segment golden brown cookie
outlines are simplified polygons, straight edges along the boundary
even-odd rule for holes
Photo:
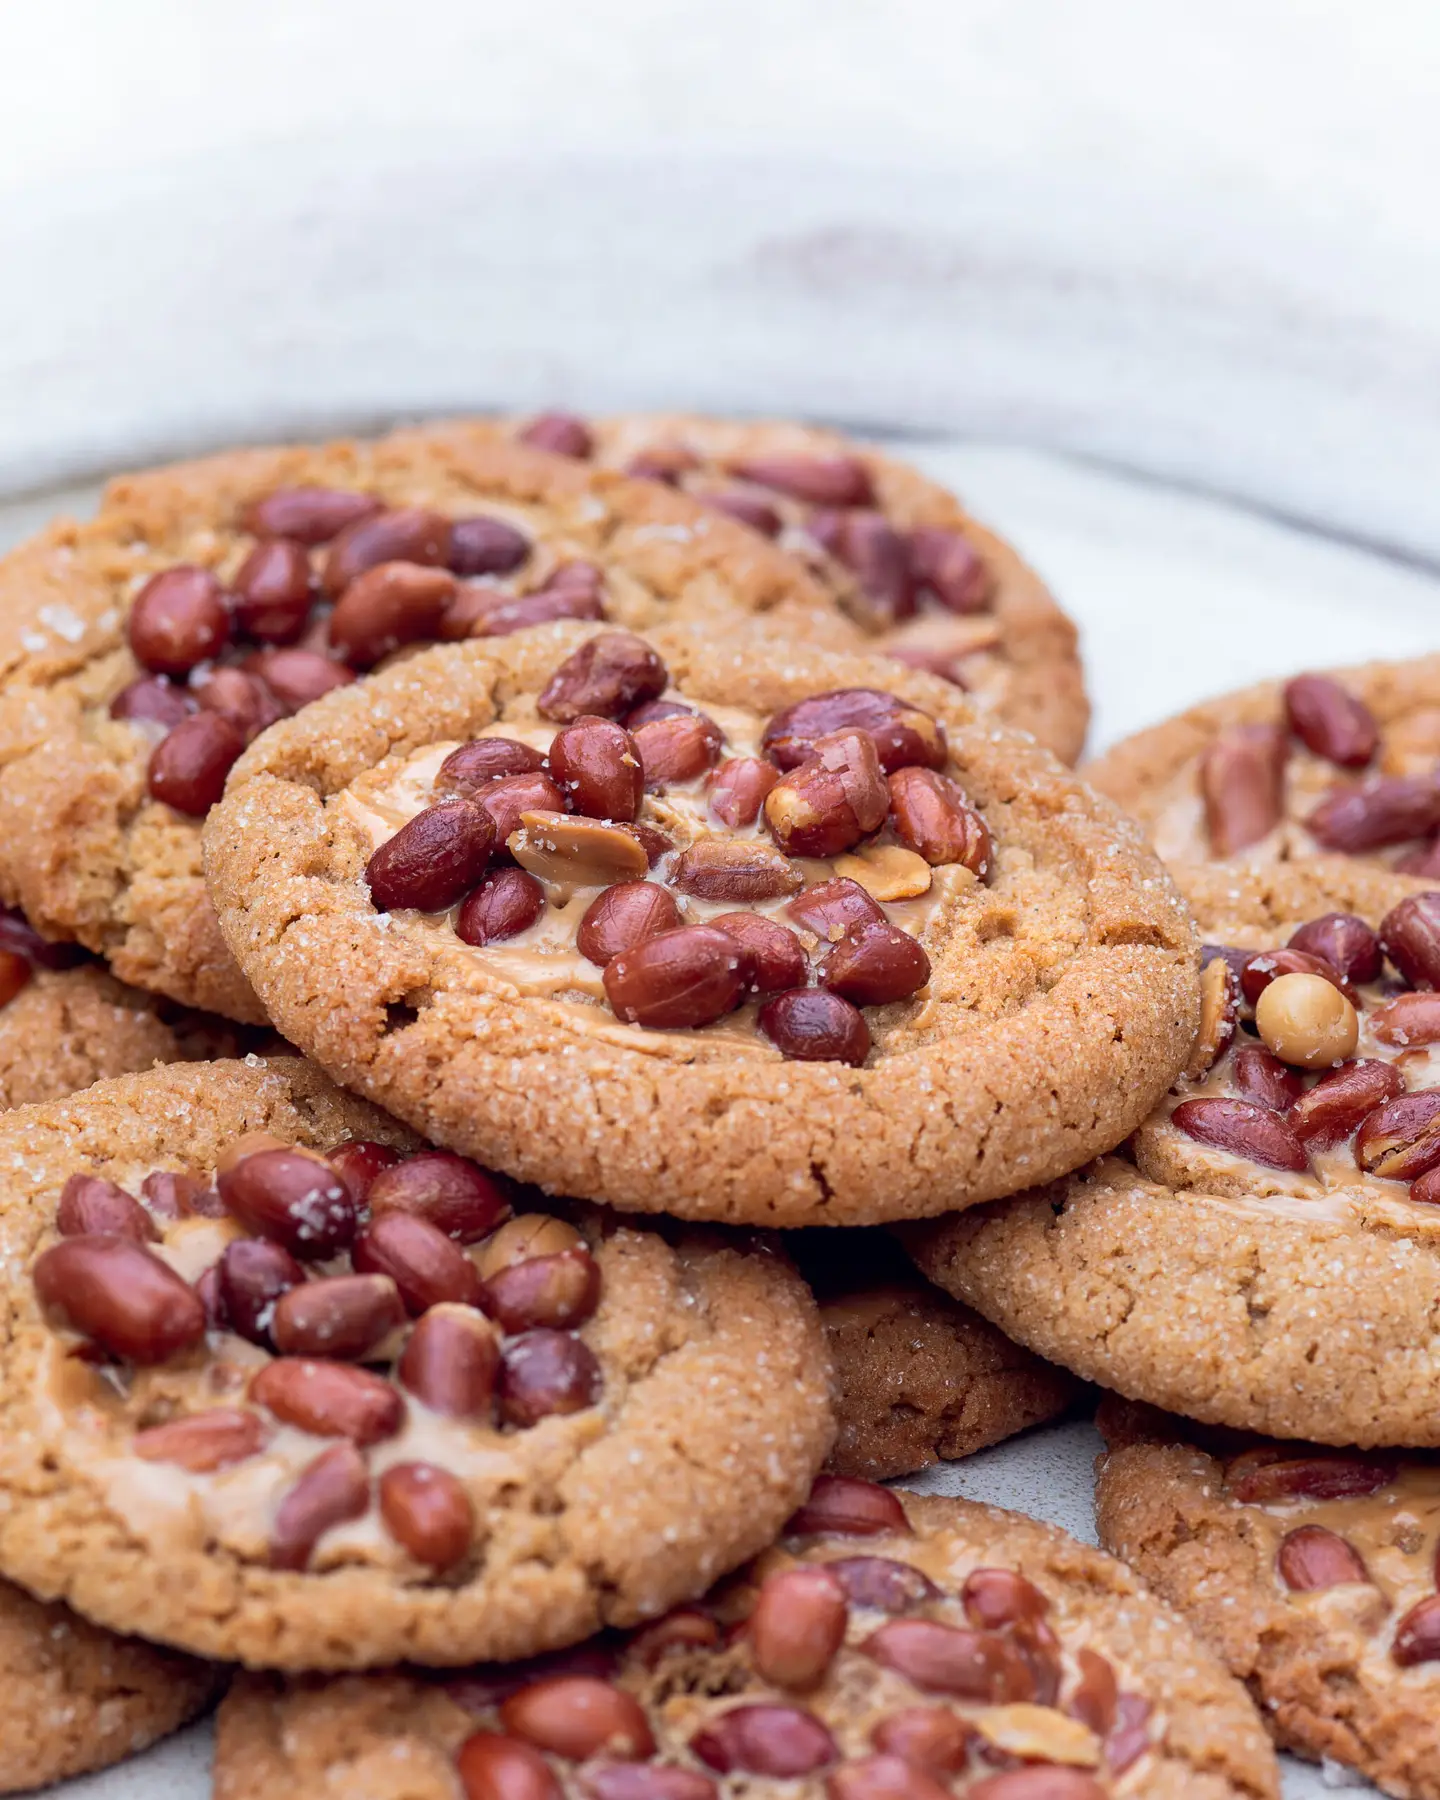
[[[72,945],[46,943],[17,911],[0,910],[0,1109],[62,1098],[102,1079],[146,1069],[158,1063],[205,1060],[270,1047],[274,1035],[241,1029],[222,1019],[193,1012],[122,984]]]
[[[244,743],[268,722],[410,642],[504,632],[549,617],[605,618],[641,627],[675,616],[709,622],[762,613],[776,630],[849,646],[860,637],[798,560],[723,514],[653,482],[635,482],[509,443],[494,426],[463,424],[400,432],[372,441],[241,451],[116,479],[91,522],[62,521],[0,561],[0,900],[19,904],[48,937],[76,939],[107,957],[122,980],[249,1022],[265,1021],[220,938],[200,881],[199,822]]]
[[[1314,857],[1353,859],[1365,870],[1440,877],[1440,655],[1272,681],[1217,698],[1134,735],[1086,765],[1085,777],[1141,821],[1163,859],[1178,872],[1187,864],[1232,861],[1262,874],[1270,864]]]
[[[1315,872],[1299,864],[1258,877],[1252,894],[1238,876],[1202,977],[1203,1023],[1185,1073],[1132,1139],[1133,1162],[1110,1157],[1064,1182],[917,1234],[910,1245],[925,1273],[1032,1348],[1128,1396],[1233,1427],[1338,1444],[1440,1444],[1440,1365],[1432,1325],[1440,1262],[1440,892],[1413,892],[1371,921],[1337,910],[1280,920],[1285,900],[1316,901]],[[1362,872],[1361,883],[1386,887],[1389,879]]]
[[[218,1693],[224,1677],[218,1669],[136,1639],[121,1638],[86,1623],[64,1605],[42,1605],[8,1582],[0,1582],[0,1795],[26,1791],[110,1766],[137,1754],[195,1717]]]
[[[1440,1599],[1436,1592],[1436,1556],[1440,1527],[1440,1469],[1431,1458],[1350,1455],[1211,1432],[1145,1407],[1109,1400],[1097,1420],[1110,1448],[1098,1465],[1096,1509],[1101,1541],[1183,1614],[1233,1673],[1248,1685],[1279,1745],[1309,1758],[1333,1760],[1355,1769],[1401,1800],[1435,1800],[1440,1784]]]
[[[647,1617],[691,1595],[767,1541],[806,1489],[833,1436],[823,1336],[806,1288],[779,1254],[716,1234],[662,1235],[535,1201],[456,1156],[423,1150],[393,1121],[295,1058],[164,1069],[99,1085],[67,1103],[22,1109],[0,1120],[0,1255],[5,1271],[0,1450],[0,1570],[48,1599],[63,1598],[96,1622],[227,1660],[286,1668],[355,1668],[407,1657],[442,1663],[522,1655]]]
[[[816,1297],[835,1369],[838,1434],[827,1467],[831,1472],[879,1481],[917,1471],[938,1461],[959,1459],[1059,1415],[1077,1394],[1078,1384],[1065,1372],[1023,1350],[977,1314],[919,1278],[891,1236],[878,1229],[803,1231],[785,1240]]]
[[[1122,1565],[1027,1517],[958,1500],[904,1496],[863,1482],[824,1477],[782,1541],[700,1605],[681,1609],[627,1641],[600,1641],[541,1667],[478,1669],[444,1684],[402,1673],[329,1683],[254,1677],[240,1681],[221,1713],[216,1762],[216,1800],[256,1800],[280,1792],[406,1800],[480,1800],[521,1793],[543,1800],[718,1800],[722,1794],[837,1800],[935,1800],[954,1793],[985,1800],[1096,1800],[1115,1792],[1202,1800],[1278,1794],[1275,1758],[1246,1694]]]
[[[1195,977],[1189,915],[1128,821],[1028,740],[993,726],[951,685],[882,660],[777,648],[768,636],[713,638],[679,627],[642,637],[564,623],[502,641],[428,650],[275,726],[237,767],[207,829],[207,875],[228,942],[280,1029],[341,1080],[440,1141],[548,1188],[636,1210],[777,1225],[875,1222],[965,1206],[1066,1168],[1123,1138],[1170,1082],[1194,1033]]]
[[[551,413],[518,428],[526,441],[681,489],[746,522],[802,559],[850,617],[891,654],[957,682],[1004,723],[1030,732],[1067,763],[1077,760],[1090,717],[1074,628],[1038,577],[1006,542],[964,510],[953,495],[905,462],[832,431],[783,421],[738,421],[688,415],[626,415],[591,420]]]

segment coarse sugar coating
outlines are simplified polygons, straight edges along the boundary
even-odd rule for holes
[[[631,414],[581,420],[572,416],[521,422],[521,435],[606,467],[664,482],[752,524],[806,563],[842,609],[886,652],[956,681],[1002,723],[1028,731],[1066,763],[1076,761],[1083,745],[1089,714],[1074,627],[1040,579],[1007,542],[965,510],[949,491],[894,455],[830,430],[779,420],[742,421],[692,415]]]
[[[662,1235],[537,1200],[455,1157],[442,1157],[298,1058],[251,1059],[130,1076],[0,1120],[0,1260],[5,1272],[0,1570],[47,1599],[64,1599],[95,1622],[228,1661],[288,1668],[356,1668],[412,1657],[441,1664],[530,1654],[665,1610],[765,1544],[805,1491],[833,1436],[825,1345],[808,1292],[779,1253],[720,1233]]]
[[[1332,884],[1329,866],[1299,862],[1246,875],[1238,871],[1187,884],[1210,946],[1202,980],[1204,1019],[1186,1070],[1131,1140],[1127,1157],[1109,1157],[1059,1183],[915,1234],[908,1244],[924,1273],[1041,1354],[1130,1397],[1214,1424],[1334,1444],[1433,1446],[1440,1442],[1440,1366],[1432,1324],[1440,1255],[1434,1120],[1440,1112],[1440,1002],[1435,999],[1431,922],[1440,916],[1440,895],[1358,864]]]
[[[881,1481],[971,1454],[1059,1415],[1080,1391],[1072,1377],[1019,1346],[969,1308],[920,1278],[889,1235],[878,1229],[797,1233],[786,1241],[817,1298],[835,1369],[837,1438],[826,1467],[834,1473]]]
[[[720,1795],[856,1800],[894,1792],[920,1800],[953,1792],[998,1800],[1042,1793],[1073,1800],[1133,1792],[1198,1800],[1278,1794],[1278,1770],[1261,1724],[1243,1690],[1120,1563],[1026,1517],[953,1499],[923,1499],[825,1478],[791,1532],[735,1579],[628,1641],[599,1640],[545,1666],[474,1670],[443,1683],[405,1672],[336,1681],[243,1677],[221,1711],[216,1760],[216,1800],[254,1800],[287,1789],[334,1796],[362,1791],[390,1800],[454,1800],[527,1775],[526,1793],[599,1800],[628,1793],[651,1800],[719,1800]]]
[[[537,616],[601,617],[643,627],[674,615],[706,622],[762,613],[777,631],[848,646],[861,638],[799,561],[732,519],[658,483],[634,481],[508,442],[493,426],[449,424],[330,444],[241,450],[116,478],[91,521],[61,520],[0,560],[0,899],[20,906],[47,937],[75,939],[105,956],[124,981],[254,1024],[265,1017],[224,947],[203,889],[199,821],[244,742],[270,720],[407,642],[513,629]],[[329,624],[348,603],[343,633]],[[137,603],[149,621],[137,638]]]
[[[442,1142],[544,1187],[634,1209],[775,1225],[876,1222],[962,1207],[1074,1166],[1132,1130],[1174,1076],[1195,1030],[1195,950],[1189,915],[1131,823],[1025,738],[989,723],[951,684],[879,660],[776,647],[768,634],[715,639],[677,626],[642,638],[562,623],[507,640],[424,651],[274,727],[237,767],[207,829],[207,875],[225,934],[280,1029],[341,1080]],[[495,835],[496,861],[455,912],[459,890],[394,897],[387,875],[407,834],[464,814],[489,788],[454,789],[462,761],[501,749],[544,765],[505,781],[547,783],[570,682],[623,656],[648,675],[632,741],[614,721],[633,696],[563,730],[617,738],[624,802],[551,799]],[[738,899],[756,897],[795,969],[767,988],[742,954],[705,969],[709,1012],[647,1010],[673,948],[709,956]],[[616,954],[586,949],[586,922],[619,867],[647,905],[670,909],[664,933]],[[508,856],[539,872],[535,921],[506,943],[463,937],[470,909],[509,871]],[[710,755],[674,783],[641,781],[655,727],[710,734]],[[718,822],[723,782],[737,765],[762,772],[769,786],[735,830]],[[564,876],[558,853],[575,844],[603,849],[607,873]],[[829,1035],[825,1055],[803,1037],[817,1010]],[[861,980],[858,949],[884,951]],[[388,881],[377,908],[372,887],[384,863]]]
[[[1440,1510],[1440,1472],[1428,1458],[1317,1452],[1310,1445],[1270,1443],[1197,1427],[1190,1422],[1112,1398],[1102,1406],[1098,1421],[1109,1447],[1098,1463],[1096,1510],[1101,1541],[1189,1620],[1198,1634],[1250,1689],[1279,1747],[1354,1769],[1400,1800],[1429,1800],[1440,1791],[1436,1770],[1440,1739],[1440,1598],[1436,1597],[1435,1552]]]

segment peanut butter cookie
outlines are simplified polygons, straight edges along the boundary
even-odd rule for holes
[[[1085,766],[1086,778],[1140,819],[1165,862],[1179,873],[1188,864],[1227,862],[1261,873],[1271,864],[1321,857],[1341,882],[1346,861],[1379,873],[1440,879],[1440,655],[1400,663],[1381,663],[1262,684],[1212,700],[1133,736]]]
[[[6,1581],[0,1586],[0,1795],[23,1792],[113,1765],[137,1754],[197,1716],[224,1684],[220,1670],[136,1639],[121,1638],[86,1623],[64,1605],[43,1605]]]
[[[296,1058],[158,1069],[0,1119],[0,1261],[3,1271],[0,1569],[41,1596],[66,1600],[97,1623],[226,1660],[285,1668],[356,1668],[412,1657],[441,1664],[529,1654],[648,1617],[694,1594],[768,1540],[806,1490],[833,1437],[823,1336],[805,1286],[777,1253],[717,1234],[668,1237],[533,1199],[456,1155],[422,1149],[397,1125]]]
[[[961,1501],[904,1496],[865,1482],[826,1476],[776,1545],[700,1605],[679,1609],[626,1641],[601,1640],[542,1666],[478,1669],[444,1682],[404,1673],[327,1683],[244,1678],[221,1710],[216,1769],[216,1800],[258,1800],[274,1794],[407,1796],[407,1800],[480,1800],[523,1794],[543,1800],[716,1800],[724,1793],[831,1800],[936,1800],[959,1793],[980,1800],[1097,1800],[1116,1792],[1203,1800],[1279,1794],[1275,1757],[1244,1691],[1120,1564],[1029,1518]]]
[[[1183,1614],[1233,1673],[1248,1685],[1280,1747],[1346,1764],[1402,1800],[1434,1800],[1440,1793],[1440,1598],[1436,1592],[1436,1554],[1440,1539],[1440,1466],[1427,1458],[1347,1454],[1213,1433],[1144,1407],[1109,1400],[1098,1417],[1110,1450],[1099,1462],[1096,1505],[1101,1541]]]
[[[1083,745],[1089,713],[1073,626],[1038,577],[1007,543],[965,511],[952,494],[903,461],[832,431],[781,421],[737,421],[687,415],[629,415],[591,420],[550,413],[516,427],[525,442],[680,489],[741,521],[803,559],[849,617],[891,655],[957,682],[1002,722],[1028,731],[1066,762],[1075,762]]]
[[[851,658],[677,627],[645,637],[570,622],[500,641],[427,650],[273,728],[237,766],[207,829],[207,869],[222,930],[279,1028],[342,1081],[440,1141],[545,1187],[630,1209],[761,1224],[868,1223],[959,1208],[1070,1168],[1131,1131],[1177,1073],[1195,1029],[1194,947],[1188,913],[1127,820],[1027,739],[994,726],[953,686],[878,658]]]
[[[826,1468],[838,1474],[882,1480],[917,1471],[936,1462],[960,1459],[1062,1413],[1080,1389],[1071,1376],[1018,1346],[974,1312],[918,1277],[894,1240],[880,1229],[794,1233],[785,1240],[817,1298],[835,1369],[838,1434]]]
[[[1247,899],[1238,880],[1219,922],[1202,971],[1202,1024],[1184,1074],[1131,1140],[1132,1163],[1111,1157],[1059,1184],[918,1233],[910,1245],[925,1273],[1035,1350],[1126,1395],[1222,1425],[1337,1444],[1440,1445],[1440,1360],[1432,1328],[1440,1255],[1440,891],[1411,892],[1371,920],[1337,909],[1281,920],[1284,903],[1319,898],[1313,866],[1266,872]],[[1387,889],[1390,879],[1362,870],[1358,882]]]
[[[637,482],[511,443],[494,427],[457,425],[396,433],[374,441],[241,451],[115,480],[89,523],[60,522],[0,561],[0,900],[19,904],[48,937],[75,939],[107,957],[122,980],[241,1020],[263,1024],[263,1014],[222,944],[200,880],[199,825],[244,745],[266,725],[413,642],[502,634],[548,618],[603,618],[643,627],[675,616],[706,622],[763,613],[776,631],[851,646],[862,638],[797,559],[724,514],[654,482]]]

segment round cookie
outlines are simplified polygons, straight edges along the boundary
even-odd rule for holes
[[[161,1069],[0,1119],[0,1254],[6,1274],[0,1445],[0,1570],[47,1599],[63,1598],[95,1622],[226,1660],[282,1668],[356,1668],[410,1656],[439,1664],[527,1654],[660,1612],[765,1544],[806,1489],[833,1436],[824,1341],[807,1291],[782,1257],[736,1240],[628,1229],[587,1209],[565,1217],[456,1157],[423,1151],[393,1122],[294,1058]]]
[[[1141,821],[1167,866],[1232,860],[1261,872],[1270,864],[1317,857],[1333,864],[1330,880],[1342,883],[1345,863],[1402,876],[1440,877],[1440,660],[1440,655],[1266,682],[1207,702],[1128,738],[1085,766],[1085,778]]]
[[[100,1080],[166,1063],[237,1055],[261,1045],[262,1035],[164,1002],[121,983],[70,945],[46,943],[17,911],[0,911],[0,1110],[62,1098]]]
[[[509,631],[548,617],[601,618],[642,627],[677,615],[717,627],[734,615],[763,614],[776,630],[848,646],[860,636],[798,560],[733,520],[656,482],[635,482],[507,442],[493,425],[453,425],[399,432],[377,440],[239,451],[114,480],[91,522],[61,521],[0,561],[0,900],[19,904],[45,935],[78,940],[107,957],[122,980],[251,1023],[265,1018],[221,942],[200,878],[199,821],[244,742],[268,721],[408,642]]]
[[[552,413],[518,427],[525,441],[679,488],[749,523],[803,560],[851,618],[892,655],[958,682],[1003,723],[1028,731],[1065,762],[1075,762],[1083,746],[1089,715],[1074,627],[1038,577],[1006,542],[964,510],[952,494],[907,463],[832,431],[785,421],[739,421],[689,415],[628,415],[590,420]]]
[[[809,1231],[787,1237],[787,1245],[817,1298],[835,1370],[837,1437],[826,1467],[835,1474],[884,1480],[964,1457],[1059,1415],[1074,1399],[1079,1385],[1066,1373],[1023,1350],[977,1314],[917,1277],[895,1241],[882,1230]]]
[[[224,1678],[218,1669],[136,1639],[121,1638],[88,1624],[64,1605],[40,1603],[6,1581],[0,1586],[0,1794],[23,1792],[110,1766],[137,1754],[194,1718],[218,1693]]]
[[[1070,1167],[1123,1138],[1170,1082],[1194,1034],[1195,978],[1189,915],[1129,822],[1028,740],[986,722],[954,687],[880,659],[841,657],[736,635],[719,642],[680,626],[642,638],[565,623],[497,642],[427,650],[273,728],[237,767],[206,831],[207,876],[226,938],[279,1028],[338,1078],[440,1141],[549,1189],[636,1209],[770,1225],[869,1223],[960,1208]],[[529,761],[530,772],[490,781],[494,767]],[[517,814],[508,781],[541,809]],[[484,834],[499,817],[488,874]],[[685,736],[684,766],[667,735]]]
[[[918,1233],[909,1245],[925,1273],[1033,1349],[1128,1396],[1230,1427],[1339,1444],[1440,1444],[1440,1358],[1432,1323],[1440,1274],[1440,1174],[1440,1000],[1440,892],[1412,893],[1372,922],[1328,908],[1319,917],[1279,919],[1286,901],[1316,900],[1315,872],[1298,863],[1281,875],[1271,870],[1248,899],[1233,895],[1202,979],[1203,1023],[1185,1073],[1130,1142],[1131,1161],[1110,1157],[1064,1182]]]
[[[1280,1747],[1354,1768],[1399,1800],[1433,1800],[1440,1792],[1440,1611],[1435,1565],[1440,1509],[1440,1471],[1432,1459],[1340,1454],[1216,1434],[1144,1407],[1108,1400],[1097,1419],[1110,1448],[1098,1463],[1096,1510],[1101,1541],[1182,1614],[1254,1696]]]
[[[597,1642],[567,1662],[526,1669],[480,1669],[444,1688],[408,1674],[322,1684],[251,1677],[240,1682],[221,1711],[216,1760],[216,1800],[258,1800],[273,1792],[403,1794],[410,1800],[479,1800],[520,1791],[542,1800],[716,1800],[724,1792],[812,1800],[933,1800],[952,1793],[988,1800],[1094,1800],[1116,1791],[1168,1797],[1278,1794],[1275,1758],[1246,1694],[1122,1565],[1027,1517],[958,1500],[905,1496],[862,1482],[824,1477],[783,1540],[701,1605],[681,1609],[627,1642]]]

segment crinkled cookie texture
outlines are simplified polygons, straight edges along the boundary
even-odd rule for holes
[[[917,1276],[892,1239],[880,1230],[799,1233],[787,1243],[816,1296],[835,1368],[838,1433],[827,1467],[834,1473],[881,1481],[966,1456],[1061,1414],[1080,1390],[1071,1376],[1020,1347],[976,1313]]]
[[[1285,682],[1271,681],[1215,698],[1134,735],[1084,765],[1085,778],[1136,817],[1184,887],[1187,865],[1230,861],[1263,878],[1271,865],[1310,858],[1338,859],[1332,880],[1344,881],[1343,863],[1399,878],[1440,872],[1440,776],[1440,655],[1398,663],[1374,663]]]
[[[986,820],[995,848],[987,880],[955,864],[922,870],[930,912],[917,930],[931,973],[918,997],[867,1009],[871,1050],[860,1068],[835,1061],[787,1061],[755,1030],[663,1030],[623,1024],[584,992],[558,999],[526,990],[428,915],[377,913],[364,877],[375,840],[358,824],[349,793],[485,731],[551,733],[535,702],[558,667],[597,635],[597,628],[558,624],[508,640],[428,650],[275,726],[240,762],[206,832],[211,894],[230,945],[280,1029],[341,1080],[440,1142],[544,1187],[631,1209],[768,1225],[869,1223],[959,1208],[1063,1171],[1121,1140],[1164,1091],[1186,1053],[1197,1020],[1193,927],[1171,884],[1128,821],[1027,739],[987,722],[953,686],[885,661],[795,649],[777,656],[772,638],[711,639],[677,626],[649,638],[668,670],[670,697],[757,723],[803,698],[839,689],[882,688],[939,719],[949,737],[947,770]]]
[[[595,604],[618,624],[647,626],[673,616],[716,622],[735,615],[764,614],[777,630],[848,646],[860,636],[797,560],[733,520],[658,483],[632,481],[506,442],[493,426],[455,424],[400,432],[375,440],[238,451],[119,478],[107,488],[98,516],[88,522],[60,521],[0,561],[0,899],[19,904],[48,937],[76,939],[105,956],[124,981],[243,1021],[264,1024],[263,1014],[220,939],[201,879],[199,821],[150,796],[146,774],[160,727],[110,717],[111,702],[143,673],[127,642],[127,616],[145,580],[178,565],[195,565],[229,584],[258,540],[246,527],[245,510],[280,487],[317,486],[370,497],[390,508],[426,508],[453,518],[487,518],[521,532],[523,556],[518,567],[461,581],[462,595],[477,601],[535,592],[565,563],[591,563],[600,571]],[[324,543],[309,555],[318,570],[329,551]]]
[[[1027,1517],[952,1499],[924,1499],[851,1485],[844,1504],[863,1506],[864,1526],[793,1534],[707,1600],[625,1645],[594,1644],[587,1664],[571,1662],[568,1694],[560,1670],[478,1670],[449,1689],[403,1673],[325,1683],[250,1677],[239,1682],[221,1711],[216,1760],[216,1800],[258,1800],[277,1792],[375,1796],[375,1800],[460,1800],[463,1793],[522,1792],[566,1797],[735,1795],[872,1800],[875,1794],[1021,1796],[1042,1791],[1074,1800],[1129,1793],[1202,1800],[1278,1794],[1277,1765],[1259,1720],[1242,1690],[1175,1616],[1154,1601],[1122,1565]],[[638,1739],[638,1759],[625,1767],[568,1732],[562,1745],[554,1723],[577,1715],[581,1683]],[[782,1641],[799,1605],[827,1607],[827,1629],[810,1636],[806,1669],[785,1659]],[[526,1788],[491,1785],[502,1767]]]
[[[103,1079],[146,1070],[158,1063],[193,1062],[239,1054],[248,1048],[247,1033],[222,1019],[193,1013],[121,984],[100,966],[61,970],[38,969],[18,994],[0,1009],[0,1110],[60,1099]]]
[[[0,1582],[0,1793],[23,1792],[110,1766],[137,1754],[195,1717],[217,1694],[224,1678],[216,1668],[138,1640],[122,1638],[90,1625],[65,1606],[42,1604],[9,1583]]]
[[[1435,1557],[1440,1510],[1440,1476],[1432,1462],[1320,1457],[1303,1445],[1229,1442],[1152,1409],[1109,1401],[1098,1418],[1110,1449],[1098,1464],[1096,1511],[1101,1541],[1182,1614],[1253,1695],[1279,1746],[1316,1760],[1331,1759],[1355,1769],[1401,1800],[1432,1800],[1440,1791],[1440,1672]]]
[[[23,1109],[0,1121],[0,1261],[5,1269],[0,1450],[0,1570],[46,1599],[64,1599],[95,1622],[224,1660],[286,1668],[355,1668],[413,1658],[441,1664],[522,1655],[578,1640],[608,1623],[631,1624],[696,1592],[769,1540],[807,1488],[833,1437],[825,1341],[805,1286],[779,1255],[708,1235],[668,1238],[589,1217],[582,1225],[599,1271],[599,1306],[577,1334],[597,1376],[579,1405],[509,1430],[485,1406],[430,1400],[462,1363],[451,1360],[389,1386],[381,1373],[408,1332],[402,1323],[372,1353],[371,1371],[298,1351],[277,1359],[260,1339],[280,1327],[278,1307],[242,1337],[223,1283],[209,1327],[161,1361],[137,1365],[130,1350],[87,1361],[63,1317],[43,1315],[31,1276],[39,1255],[57,1243],[56,1199],[70,1175],[86,1170],[138,1193],[143,1172],[160,1167],[206,1177],[226,1150],[253,1131],[322,1153],[356,1138],[412,1153],[416,1143],[399,1125],[294,1058],[164,1069],[99,1085],[65,1104]],[[392,1529],[387,1473],[428,1462],[424,1491],[469,1495],[469,1535],[444,1555],[412,1553]],[[155,1254],[191,1275],[244,1233],[206,1206],[164,1230]],[[137,1451],[137,1433],[218,1413],[233,1448],[216,1463],[163,1440]],[[326,1397],[336,1377],[366,1388],[365,1411]],[[332,1511],[334,1484],[309,1480],[320,1459],[357,1502]],[[490,1328],[472,1307],[440,1308],[481,1336]],[[426,1495],[410,1483],[410,1525],[424,1524]],[[260,1381],[285,1366],[286,1395]]]
[[[1349,970],[1358,1036],[1343,1065],[1309,1074],[1272,1056],[1233,974],[1220,1027],[1209,1012],[1188,1070],[1131,1139],[1130,1160],[1108,1157],[1060,1182],[917,1232],[906,1241],[923,1272],[1033,1350],[1133,1399],[1234,1428],[1336,1444],[1440,1445],[1440,1348],[1434,1330],[1434,1298],[1440,1278],[1440,1216],[1413,1178],[1425,1165],[1424,1114],[1440,1081],[1440,1053],[1421,1028],[1389,1023],[1391,1005],[1430,1007],[1428,992],[1410,990],[1381,955],[1363,915],[1351,914],[1347,934],[1373,965]],[[1394,901],[1392,877],[1356,865],[1338,885],[1327,884],[1328,867],[1300,863],[1186,885],[1193,898],[1217,904],[1220,913],[1199,912],[1202,936],[1242,953],[1287,948],[1297,929],[1356,908]],[[1392,1101],[1402,1105],[1395,1143],[1417,1141],[1416,1164],[1389,1176],[1356,1130],[1371,1118],[1374,1143]],[[1351,1111],[1326,1114],[1312,1097],[1327,1084],[1354,1081],[1358,1069],[1380,1085]],[[1402,1108],[1419,1106],[1422,1117],[1407,1122]]]
[[[846,613],[896,656],[956,680],[1003,723],[1028,731],[1065,762],[1076,761],[1090,717],[1074,627],[1039,578],[1011,546],[967,512],[953,495],[906,462],[834,432],[795,423],[661,414],[529,422],[534,441],[587,457],[602,466],[661,480],[750,519],[808,565]],[[949,556],[948,573],[933,587],[926,578],[927,561]]]

